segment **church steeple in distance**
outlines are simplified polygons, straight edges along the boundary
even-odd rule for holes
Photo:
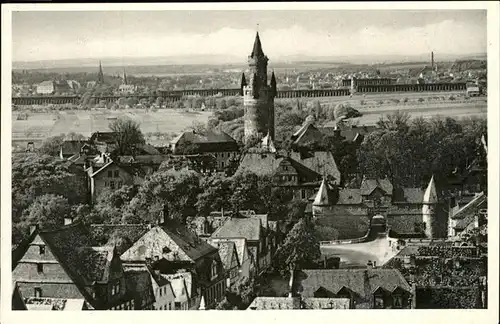
[[[127,85],[128,84],[127,80],[127,76],[124,68],[123,73],[123,79],[124,85]]]
[[[97,83],[99,84],[103,84],[104,82],[104,76],[103,74],[101,61],[99,61],[99,67],[98,78]]]

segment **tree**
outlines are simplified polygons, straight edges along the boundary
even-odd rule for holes
[[[179,221],[184,224],[187,216],[196,216],[196,211],[195,206],[200,189],[200,175],[196,172],[189,170],[168,170],[164,171],[158,171],[149,176],[140,186],[137,194],[130,202],[126,219],[143,222],[156,222],[161,212],[168,208],[168,217]]]
[[[140,129],[140,125],[138,122],[128,119],[121,118],[112,122],[109,127],[112,131],[116,133],[117,147],[115,154],[122,155],[134,155],[136,146],[137,145],[146,143],[144,137]]]
[[[92,213],[87,220],[92,223],[97,223],[118,224],[123,222],[123,217],[130,202],[137,193],[137,187],[124,185],[117,190],[111,190],[106,188],[98,197],[93,207]]]
[[[314,263],[321,256],[320,245],[317,238],[318,236],[314,227],[312,220],[304,218],[297,222],[289,233],[288,233],[282,246],[280,246],[276,252],[274,259],[274,266],[285,277],[289,275],[290,270],[297,268],[304,268]]]
[[[48,138],[44,140],[42,144],[38,150],[39,153],[42,154],[53,156],[59,155],[61,147],[63,143],[65,138],[65,134],[60,134],[62,135],[53,136]]]
[[[408,130],[408,123],[410,119],[410,115],[406,112],[399,110],[395,112],[381,117],[377,123],[377,126],[389,130],[394,130],[398,131],[407,132]]]
[[[197,196],[197,201],[195,205],[199,214],[203,216],[208,216],[213,211],[217,211],[223,209],[229,209],[231,205],[229,199],[232,193],[231,188],[231,180],[218,174],[215,174],[211,176],[203,178],[200,183],[201,189],[201,193]]]
[[[67,198],[59,195],[47,194],[46,195],[38,196],[30,206],[23,212],[22,221],[17,225],[20,227],[24,227],[26,228],[31,225],[37,225],[42,229],[54,229],[64,225],[64,217],[70,216],[71,210]]]
[[[71,132],[69,133],[68,133],[66,137],[70,139],[71,140],[80,140],[82,141],[86,139],[86,137],[79,133]]]

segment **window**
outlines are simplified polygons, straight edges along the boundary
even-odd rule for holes
[[[121,284],[117,283],[113,285],[112,288],[112,293],[111,291],[112,296],[113,296],[119,293],[120,289],[120,285]]]
[[[117,178],[119,177],[119,170],[115,170],[114,173],[114,177]]]
[[[221,167],[224,168],[224,162],[221,162]]]
[[[377,309],[383,309],[384,307],[384,300],[383,295],[377,294],[378,295],[374,295],[374,308]]]
[[[37,272],[39,273],[43,273],[43,265],[42,263],[38,263],[37,266]]]
[[[107,186],[109,185],[107,181],[105,181],[104,184],[105,187],[109,187]]]
[[[212,263],[211,272],[211,276],[213,280],[216,276],[217,278],[217,263],[218,262],[214,261]]]
[[[163,290],[161,287],[159,290],[159,295],[161,298],[163,291]]]
[[[35,288],[34,289],[34,296],[37,297],[42,297],[42,289],[38,287],[37,287]]]
[[[181,309],[181,303],[179,302],[175,302],[175,309],[177,310]]]
[[[393,295],[393,308],[402,308],[403,306],[403,300],[402,296],[398,294],[399,295]]]
[[[306,190],[305,189],[301,189],[301,199],[306,199]]]
[[[115,189],[115,182],[113,181],[111,181],[110,184],[111,189]]]
[[[40,247],[39,245],[39,253],[40,255],[44,255],[45,253],[45,246],[41,245]]]
[[[113,176],[113,171],[112,170],[108,170],[108,178],[112,178]]]

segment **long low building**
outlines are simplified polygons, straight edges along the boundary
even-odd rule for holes
[[[429,83],[427,84],[369,84],[357,86],[356,93],[363,93],[407,92],[431,92],[454,91],[466,91],[467,88],[466,83]],[[182,90],[160,91],[160,97],[167,101],[178,101],[187,96],[240,96],[240,89],[195,89],[193,90]],[[325,97],[346,96],[351,95],[351,89],[325,89],[303,90],[278,90],[275,98]],[[17,105],[50,104],[78,104],[81,100],[81,96],[51,96],[32,96],[12,97],[12,104]],[[125,96],[102,96],[93,98],[100,101],[113,102]],[[125,97],[133,97],[139,99],[146,99],[158,96],[150,95],[133,95]]]

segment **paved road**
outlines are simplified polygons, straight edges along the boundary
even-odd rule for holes
[[[321,250],[324,255],[335,256],[339,256],[343,267],[349,267],[354,266],[365,267],[368,261],[376,261],[377,265],[381,266],[396,254],[398,251],[393,251],[385,237],[378,237],[375,239],[368,242],[349,244],[345,244],[322,246]]]

